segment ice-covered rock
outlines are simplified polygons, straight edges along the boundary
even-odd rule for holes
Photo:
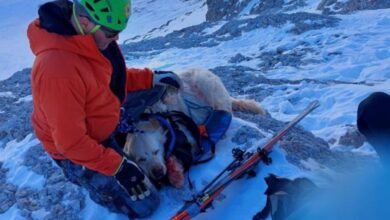
[[[372,10],[379,9],[390,8],[390,1],[388,0],[322,0],[318,6],[317,9],[323,11],[324,14],[343,14],[361,10]]]
[[[19,101],[19,99],[27,96],[31,95],[30,77],[31,73],[31,69],[25,69],[15,73],[13,76],[6,80],[0,82],[0,91],[7,91],[11,92],[14,96],[11,96],[0,98],[0,112],[2,112],[0,115],[0,140],[4,143],[14,139],[21,140],[29,134],[32,130],[31,122],[30,120],[32,109],[32,103],[29,101]]]
[[[163,37],[159,37],[139,42],[135,42],[126,44],[122,48],[127,58],[130,59],[139,58],[145,56],[149,57],[157,55],[168,49],[175,48],[186,49],[196,47],[213,47],[225,42],[241,36],[245,33],[258,29],[270,27],[280,27],[286,24],[293,24],[289,32],[299,35],[307,31],[312,30],[335,26],[338,23],[339,19],[330,16],[301,12],[297,12],[289,14],[284,13],[265,15],[258,15],[254,17],[230,20],[213,32],[209,34],[206,30],[215,26],[218,26],[219,23],[215,22],[205,22],[201,24],[185,28],[179,31],[175,31]]]
[[[259,1],[253,0],[207,0],[208,10],[206,16],[206,20],[209,21],[227,20],[244,16],[251,15],[273,15],[281,13],[290,11],[306,5],[306,0],[292,0],[288,1],[282,0],[263,0]]]
[[[356,126],[350,125],[346,132],[343,136],[340,137],[339,142],[340,145],[348,146],[352,146],[356,148],[358,148],[362,146],[366,140],[366,138],[357,130]]]

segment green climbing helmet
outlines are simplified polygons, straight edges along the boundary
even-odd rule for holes
[[[76,4],[80,4],[88,14],[89,16],[95,23],[111,29],[115,31],[121,31],[125,29],[128,21],[131,14],[131,0],[75,0]]]

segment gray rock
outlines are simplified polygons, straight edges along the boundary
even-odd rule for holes
[[[232,138],[232,142],[237,144],[238,145],[243,146],[239,148],[246,149],[250,148],[254,146],[254,142],[260,140],[264,138],[265,137],[254,128],[247,126],[243,126],[239,128],[239,129]]]
[[[40,199],[38,194],[37,191],[34,190],[29,188],[18,188],[18,189],[16,192],[16,199],[17,207],[22,210],[25,210],[29,212],[35,211],[39,209],[40,209],[39,202],[40,204]]]
[[[295,67],[297,68],[301,66],[306,65],[310,63],[318,63],[321,61],[312,59],[313,60],[306,60],[304,59],[308,52],[309,53],[314,52],[314,50],[308,47],[304,48],[295,49],[288,51],[284,52],[282,48],[277,48],[276,51],[266,52],[262,53],[261,55],[257,57],[258,59],[262,60],[262,63],[258,65],[261,70],[265,72],[269,70],[277,68],[278,65]]]
[[[362,10],[372,10],[379,9],[390,8],[390,1],[388,0],[350,0],[346,2],[345,1],[331,0],[322,0],[319,5],[318,4],[317,10],[321,10],[324,14],[344,14]]]
[[[230,19],[238,15],[250,0],[246,0],[242,1],[238,0],[228,0],[230,1],[222,0],[208,0],[206,1],[208,9],[208,10],[206,14],[206,20],[209,21],[217,21],[223,19]]]
[[[348,146],[352,146],[356,148],[360,147],[363,145],[366,140],[364,136],[357,130],[356,126],[350,125],[347,131],[344,135],[340,137],[339,142],[340,145]]]
[[[228,62],[231,63],[239,63],[245,61],[249,61],[253,59],[254,58],[247,57],[243,55],[240,53],[239,53],[234,56],[235,57],[230,58]]]
[[[29,148],[26,154],[24,159],[23,164],[24,165],[31,168],[32,171],[43,176],[47,179],[50,180],[55,177],[62,174],[61,170],[56,166],[53,165],[53,161],[47,154],[43,149],[43,145],[39,144]],[[53,176],[53,174],[57,174]]]
[[[16,203],[15,192],[16,194],[17,187],[13,185],[4,183],[0,183],[0,189],[1,187],[0,196],[0,214],[3,213],[4,213]]]
[[[30,79],[31,69],[24,69],[24,70],[17,72],[9,78],[3,81],[0,81],[0,91],[6,91],[12,93],[12,97],[0,98],[0,111],[4,113],[0,113],[0,139],[5,143],[11,140],[16,139],[19,141],[23,139],[28,133],[31,133],[32,129],[30,119],[30,115],[32,111],[32,106],[31,102],[21,102],[17,103],[18,100],[31,94]]]
[[[258,14],[259,15],[269,15],[276,14],[293,10],[306,5],[305,0],[292,0],[288,1],[280,0],[265,0],[259,1],[254,4],[251,0],[207,0],[208,10],[206,16],[206,20],[209,21],[227,20],[236,18],[242,13],[244,9],[248,11],[250,15]]]
[[[15,192],[16,194],[17,187],[11,184],[7,183],[6,182],[6,175],[8,171],[7,169],[3,168],[3,164],[4,163],[0,162],[0,210],[0,214],[3,213],[4,213],[16,203]]]

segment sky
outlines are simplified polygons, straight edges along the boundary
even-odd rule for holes
[[[34,57],[30,50],[26,33],[28,24],[37,17],[37,12],[38,6],[44,2],[44,0],[0,0],[0,49],[0,80],[8,78],[15,72],[32,66]]]

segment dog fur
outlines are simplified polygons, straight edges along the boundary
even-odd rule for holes
[[[153,113],[172,111],[179,111],[184,113],[193,119],[197,124],[201,124],[207,116],[207,111],[195,110],[190,111],[186,104],[186,100],[201,106],[209,106],[215,110],[223,110],[232,113],[234,111],[248,112],[258,114],[264,114],[265,112],[254,100],[236,99],[230,96],[219,77],[207,69],[196,68],[177,73],[183,82],[179,90],[172,88],[168,88],[164,97],[158,102],[146,110]],[[124,151],[127,155],[138,164],[148,177],[154,180],[159,180],[167,175],[171,184],[176,187],[182,187],[184,184],[184,171],[180,161],[173,156],[165,160],[164,144],[166,140],[166,134],[157,120],[151,118],[147,121],[141,121],[135,126],[144,132],[132,133],[128,133]],[[194,150],[196,143],[188,130],[184,127],[180,127],[189,140]]]

